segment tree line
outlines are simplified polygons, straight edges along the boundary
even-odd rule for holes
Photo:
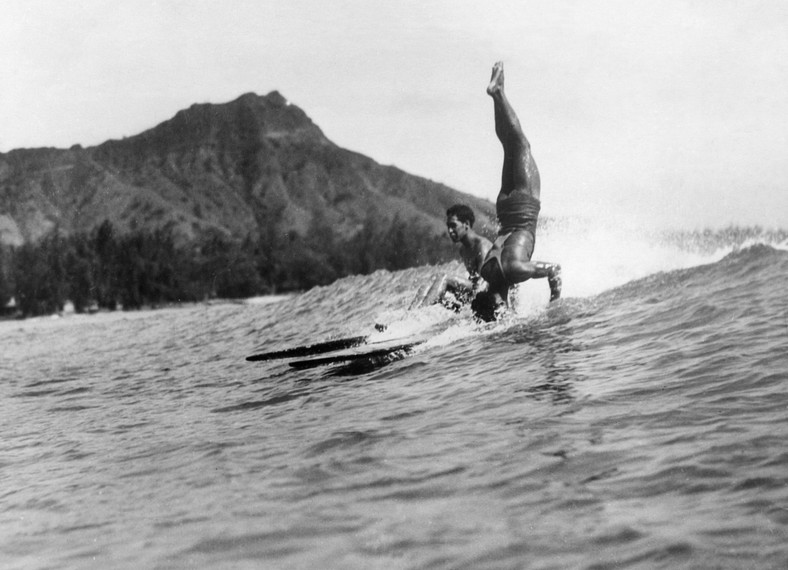
[[[305,290],[352,274],[367,274],[380,269],[395,270],[447,261],[453,254],[450,241],[427,227],[410,225],[397,218],[387,223],[373,216],[354,236],[344,239],[338,237],[329,223],[317,218],[307,234],[281,233],[271,229],[264,235],[250,236],[240,241],[218,231],[208,232],[192,243],[179,243],[172,228],[121,233],[107,220],[92,231],[67,235],[55,230],[40,241],[15,247],[0,245],[0,310],[14,300],[16,317],[51,314],[62,311],[67,301],[71,301],[76,312],[97,310],[134,309],[172,303],[200,301],[217,298],[243,298],[258,295]]]

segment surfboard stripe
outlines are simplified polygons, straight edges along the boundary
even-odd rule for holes
[[[299,369],[306,369],[336,363],[362,359],[379,357],[389,355],[401,351],[408,352],[418,345],[426,342],[426,338],[369,350],[360,350],[304,360],[290,361],[289,366]]]
[[[356,336],[345,338],[332,340],[314,344],[275,351],[257,354],[246,357],[246,361],[263,361],[286,358],[301,357],[314,355],[356,347],[362,345],[367,342],[368,336]]]

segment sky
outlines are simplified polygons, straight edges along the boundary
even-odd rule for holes
[[[88,146],[145,131],[195,103],[226,103],[249,91],[262,95],[276,90],[304,111],[335,144],[493,202],[499,190],[502,151],[494,132],[492,102],[485,92],[493,62],[504,61],[506,92],[518,114],[541,172],[543,215],[576,217],[635,227],[697,229],[733,224],[788,228],[788,3],[783,0],[481,0],[158,0],[1,0],[0,15],[0,153],[17,148]]]

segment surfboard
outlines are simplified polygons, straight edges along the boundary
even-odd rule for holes
[[[259,361],[310,356],[359,346],[365,344],[369,337],[367,336],[355,336],[353,337],[341,338],[313,344],[257,354],[246,357],[246,360],[252,362]]]
[[[290,366],[297,369],[306,369],[338,363],[364,359],[371,359],[393,357],[400,353],[407,354],[415,347],[426,342],[429,338],[420,338],[406,341],[400,340],[384,343],[377,343],[380,345],[373,348],[366,347],[356,348],[340,351],[330,355],[302,360],[297,360],[289,362]]]

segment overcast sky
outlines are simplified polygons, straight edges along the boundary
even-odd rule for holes
[[[493,129],[492,102],[484,92],[495,60],[505,61],[506,89],[529,138],[542,175],[543,212],[547,215],[602,217],[614,223],[691,228],[736,223],[788,227],[788,2],[781,0],[512,0],[438,0],[195,0],[1,0],[0,11],[0,153],[23,147],[91,145],[147,130],[195,102],[224,103],[250,91],[263,95],[275,89],[304,110],[334,143],[466,192],[494,200],[499,187],[501,151]]]

